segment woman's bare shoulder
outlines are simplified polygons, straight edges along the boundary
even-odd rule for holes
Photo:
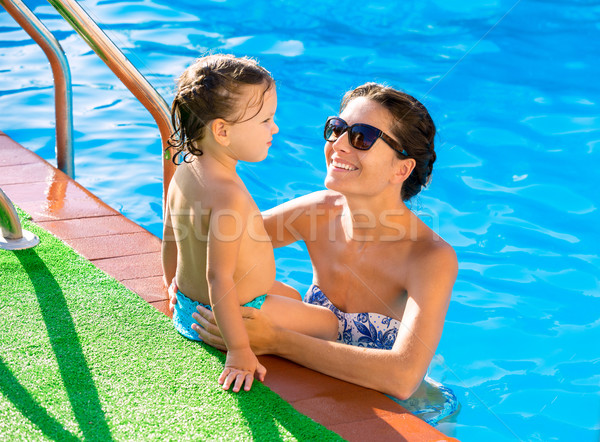
[[[418,238],[414,243],[414,257],[418,260],[433,260],[456,261],[456,254],[453,247],[442,238],[439,234],[435,232],[427,226],[423,224],[423,228],[418,236]]]
[[[457,276],[458,270],[458,265],[457,256],[454,248],[437,234],[433,233],[429,238],[420,241],[416,241],[412,251],[412,255],[409,264],[410,270],[408,273],[413,279],[427,280],[431,282],[437,281],[443,283],[451,288]]]
[[[316,191],[297,198],[295,200],[304,205],[334,206],[341,204],[343,200],[343,196],[340,193],[327,189],[324,190]]]
[[[298,210],[304,213],[317,209],[318,210],[331,210],[342,206],[343,200],[343,196],[336,192],[329,190],[321,190],[304,195],[290,200],[264,212],[266,216],[282,211],[286,212]]]
[[[315,205],[320,208],[330,209],[341,208],[344,201],[344,197],[340,193],[330,190],[326,189],[326,190],[317,191],[306,195],[308,205]]]

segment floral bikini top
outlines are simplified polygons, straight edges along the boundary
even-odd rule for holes
[[[347,344],[361,347],[376,348],[390,350],[395,342],[398,331],[400,325],[400,321],[377,313],[346,313],[335,307],[318,286],[313,284],[309,289],[305,297],[304,301],[311,304],[323,306],[331,310],[337,317],[339,321],[338,336],[337,341]]]

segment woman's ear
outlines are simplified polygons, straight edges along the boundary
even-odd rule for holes
[[[225,120],[221,118],[217,118],[210,123],[210,129],[214,138],[216,142],[224,146],[229,146],[230,142],[230,125]]]
[[[416,161],[412,158],[405,159],[396,159],[394,166],[394,172],[391,179],[394,184],[402,183],[407,180],[410,175],[415,167]]]

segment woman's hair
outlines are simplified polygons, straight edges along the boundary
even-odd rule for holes
[[[256,85],[265,85],[264,90],[257,104],[259,105],[258,113],[262,107],[265,93],[274,85],[274,81],[269,72],[257,64],[255,60],[246,57],[240,58],[227,54],[216,54],[199,58],[183,72],[177,81],[177,87],[176,94],[171,107],[171,115],[174,131],[169,140],[169,147],[177,149],[172,161],[176,163],[176,156],[183,155],[183,161],[187,161],[189,155],[199,156],[203,153],[198,143],[205,135],[205,127],[214,119],[221,118],[231,123],[238,123],[251,103],[247,103],[245,107],[240,106],[239,100],[243,93],[242,87]]]
[[[436,157],[434,149],[435,126],[425,106],[412,96],[389,87],[374,83],[366,83],[346,93],[343,98],[340,108],[340,114],[351,100],[360,97],[365,97],[378,103],[390,112],[394,121],[391,132],[394,137],[408,153],[408,158],[414,158],[416,164],[408,179],[403,183],[401,194],[402,199],[406,202],[421,191],[422,187],[428,184]],[[407,158],[397,152],[398,158],[402,159]]]

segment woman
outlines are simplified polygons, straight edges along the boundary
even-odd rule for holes
[[[438,345],[457,272],[457,262],[454,250],[407,208],[405,202],[417,194],[428,183],[436,156],[434,149],[435,126],[424,106],[410,95],[373,83],[368,83],[346,93],[342,102],[339,116],[328,119],[325,129],[326,190],[300,197],[264,213],[265,226],[276,248],[300,240],[305,241],[312,262],[314,279],[305,301],[329,307],[340,319],[338,342],[325,341],[273,326],[258,309],[242,308],[252,347],[256,354],[274,354],[325,374],[403,399],[409,398],[421,383]],[[201,326],[193,325],[202,340],[215,347],[225,349],[211,312],[199,307],[195,318]],[[298,296],[281,284],[273,289],[274,294]]]

